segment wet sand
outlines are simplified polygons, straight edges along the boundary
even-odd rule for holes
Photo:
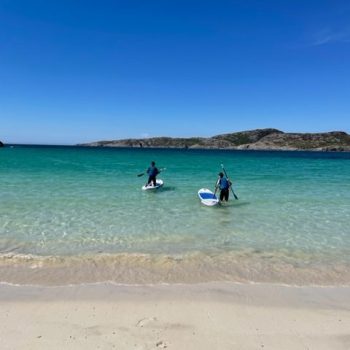
[[[213,281],[248,283],[281,284],[303,286],[315,285],[320,286],[350,285],[350,263],[325,259],[321,261],[315,258],[310,261],[304,256],[299,254],[288,257],[282,253],[250,249],[243,251],[233,251],[210,254],[203,252],[197,252],[176,255],[156,254],[133,254],[129,253],[111,254],[102,253],[73,256],[40,256],[9,253],[0,255],[0,280],[8,283],[23,285],[32,284],[36,285],[59,286],[74,284],[101,283],[108,281],[115,283],[129,285],[166,284],[190,284],[205,283]],[[345,252],[342,256],[348,256]]]

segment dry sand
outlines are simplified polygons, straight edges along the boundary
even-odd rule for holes
[[[208,284],[160,286],[118,286],[107,284],[64,287],[21,287],[0,285],[0,350],[15,349],[95,349],[176,349],[180,350],[193,349],[309,349],[326,350],[350,349],[350,288],[289,287],[269,285],[242,285],[230,283],[212,283]]]

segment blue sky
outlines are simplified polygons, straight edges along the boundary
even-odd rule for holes
[[[36,1],[0,0],[0,140],[11,143],[73,144],[86,141],[151,136],[209,136],[221,133],[257,128],[274,127],[286,131],[312,132],[336,130],[350,131],[350,1],[283,0],[277,1],[182,1],[84,0]]]

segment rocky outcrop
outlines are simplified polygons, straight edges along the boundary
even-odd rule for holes
[[[120,147],[171,148],[191,148],[214,149],[267,150],[304,150],[327,151],[350,151],[350,135],[344,132],[338,131],[323,133],[285,133],[279,130],[278,129],[259,129],[218,135],[208,138],[197,137],[187,138],[182,138],[160,137],[140,139],[128,139],[109,141],[101,141],[84,144],[79,146]]]
[[[260,150],[258,149],[283,150],[305,150],[328,151],[350,151],[350,135],[344,132],[330,132],[326,133],[285,133],[271,134],[267,135],[256,142],[255,143],[243,145],[238,148],[245,149],[253,149]]]
[[[4,147],[4,145],[0,140],[0,147]]]

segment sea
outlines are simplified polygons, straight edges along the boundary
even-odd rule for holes
[[[245,283],[270,283],[290,285],[350,286],[350,153],[326,152],[250,151],[174,149],[121,148],[12,145],[0,149],[0,282],[23,285],[62,285],[110,282],[129,285],[191,283],[218,281]],[[231,194],[228,202],[211,208],[202,205],[197,194],[200,188],[213,189],[223,164],[227,172],[238,200]],[[164,170],[157,176],[164,181],[164,187],[155,191],[142,191],[141,187],[147,182],[147,175],[138,176],[145,172],[151,161]]]

